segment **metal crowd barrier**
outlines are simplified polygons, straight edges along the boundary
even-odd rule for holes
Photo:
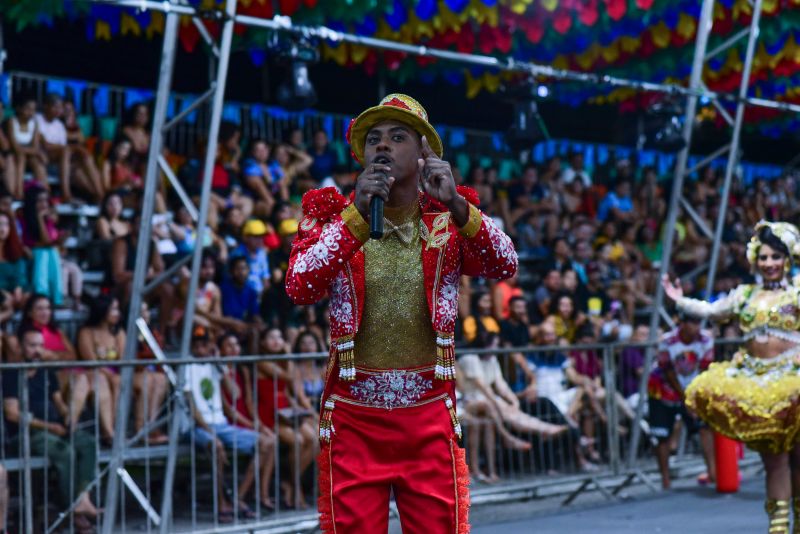
[[[177,454],[179,470],[167,504],[172,510],[171,532],[242,532],[285,527],[294,531],[316,528],[316,415],[296,406],[280,407],[278,380],[266,380],[277,366],[298,373],[289,378],[309,393],[313,412],[318,409],[319,380],[324,374],[326,353],[269,356],[208,357],[159,360],[6,363],[0,364],[3,385],[17,375],[21,413],[27,414],[34,402],[58,404],[51,398],[28,398],[30,386],[29,372],[53,371],[68,408],[77,392],[91,392],[73,432],[57,439],[44,440],[38,424],[23,416],[16,427],[19,436],[10,438],[15,426],[0,410],[0,463],[8,472],[11,491],[10,523],[14,532],[56,532],[68,526],[71,533],[81,496],[75,485],[82,475],[92,503],[101,508],[107,477],[121,477],[117,532],[154,532],[160,524],[163,468],[168,454]],[[473,458],[472,470],[495,464],[498,481],[475,476],[472,485],[473,504],[560,494],[567,505],[585,491],[596,490],[612,500],[637,480],[657,490],[651,478],[656,469],[649,439],[641,440],[634,465],[624,463],[629,431],[642,421],[626,419],[635,405],[623,409],[620,372],[631,358],[623,357],[624,350],[644,350],[647,344],[595,344],[563,347],[524,347],[458,351],[459,362],[469,353],[488,358],[496,354],[503,376],[513,391],[519,389],[520,358],[536,363],[536,378],[552,376],[537,399],[521,400],[518,411],[500,416],[501,424],[489,414],[472,415],[473,397],[459,395],[459,409],[468,459]],[[272,417],[274,428],[257,421],[259,439],[254,454],[244,442],[225,446],[225,464],[219,455],[217,438],[224,440],[227,429],[211,429],[211,447],[200,446],[209,437],[199,432],[185,393],[173,390],[177,375],[204,363],[211,378],[250,375],[249,391],[234,391],[230,403],[251,400],[259,419]],[[123,446],[124,465],[114,473],[107,472],[111,449],[104,446],[104,428],[114,428],[104,421],[105,389],[122,366],[137,366],[135,384],[119,385],[156,393],[157,387],[167,385],[163,403],[150,411],[150,395],[134,397],[145,415]],[[563,378],[560,385],[552,369],[564,368],[564,360],[577,351],[593,351],[600,364],[596,379],[608,393],[601,397],[576,401],[575,385]],[[175,409],[184,413],[180,443],[159,444],[151,442],[165,429]],[[569,428],[557,437],[545,437],[534,427],[526,428],[532,417]],[[501,426],[532,447],[523,451],[503,443]],[[200,398],[212,402],[220,385],[201,380],[198,385]],[[681,447],[678,460],[700,457],[688,447]],[[719,358],[730,353],[731,340],[719,341]],[[222,509],[223,501],[245,503],[228,514]],[[286,502],[290,495],[302,491],[305,501]],[[69,488],[69,495],[60,497],[55,488]],[[87,455],[94,460],[88,469],[83,463]],[[246,480],[248,467],[253,469],[252,481]],[[463,369],[459,374],[459,389],[463,388]],[[6,407],[8,392],[0,391]],[[262,505],[272,499],[274,510]],[[647,380],[648,372],[642,372],[638,380]],[[222,483],[215,483],[222,469]]]

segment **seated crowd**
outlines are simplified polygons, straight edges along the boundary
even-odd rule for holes
[[[645,339],[661,254],[669,181],[650,167],[639,168],[635,161],[613,158],[589,172],[579,152],[525,165],[520,175],[501,181],[496,167],[474,164],[461,182],[478,190],[481,208],[515,240],[521,263],[517,277],[497,283],[463,277],[457,332],[460,410],[474,479],[490,483],[499,480],[496,441],[523,454],[536,470],[594,470],[603,459],[601,426],[608,423],[604,398],[617,395],[621,425],[626,432],[634,415],[626,399],[635,398],[643,372],[644,350],[628,349],[619,355],[617,387],[604,385],[600,352],[571,349],[571,345]],[[42,103],[22,96],[0,130],[0,321],[4,362],[97,360],[112,362],[123,355],[141,217],[139,211],[149,150],[149,107],[140,103],[130,109],[113,143],[89,143],[77,125],[73,103],[48,94]],[[324,131],[316,131],[308,146],[299,127],[280,140],[244,139],[239,125],[223,122],[217,142],[208,228],[200,230],[174,190],[160,179],[146,277],[150,282],[200,245],[204,250],[190,352],[197,358],[328,351],[327,302],[312,306],[294,306],[283,290],[289,255],[302,213],[298,200],[309,189],[330,185],[346,195],[352,191],[358,171],[339,159]],[[221,522],[252,513],[245,498],[258,493],[261,508],[308,507],[306,474],[317,452],[317,416],[326,362],[312,359],[223,366],[200,362],[186,368],[185,394],[195,425],[183,438],[209,451],[217,466]],[[33,373],[28,380],[53,401],[35,414],[36,443],[66,441],[70,435],[91,442],[95,433],[86,428],[96,419],[101,447],[112,442],[121,386],[119,370],[112,365],[90,369],[65,366],[50,378]],[[798,212],[798,187],[791,177],[746,187],[736,182],[731,197],[715,294],[722,293],[750,274],[744,247],[748,230],[762,217],[790,218]],[[134,372],[132,433],[155,445],[167,442],[165,426],[157,424],[172,387],[165,372],[152,362],[143,362]],[[140,311],[160,345],[174,349],[186,312],[190,272],[183,267],[149,294]],[[709,242],[694,219],[683,213],[676,229],[674,273],[685,275],[705,261]],[[721,174],[710,168],[692,184],[691,203],[709,227],[720,204]],[[163,153],[188,195],[198,201],[205,147],[192,154]],[[82,250],[66,246],[75,227],[58,205],[96,202],[100,212]],[[253,457],[238,485],[238,504],[225,497],[223,474],[235,450]],[[80,512],[92,518],[97,512],[84,490],[83,463],[95,460],[81,455],[73,488],[60,479],[62,497],[80,497]],[[20,422],[15,374],[3,373],[4,421],[12,427]],[[57,310],[68,308],[77,318],[89,313],[74,337],[56,319]],[[470,353],[470,349],[531,346],[508,357]],[[290,467],[276,494],[270,481],[283,454]],[[84,288],[82,268],[102,272],[94,288]],[[145,361],[156,358],[150,346],[140,338],[136,355]],[[562,458],[530,452],[558,445]],[[687,279],[687,293],[702,285]]]

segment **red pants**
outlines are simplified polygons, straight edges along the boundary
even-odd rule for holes
[[[383,534],[387,532],[390,493],[394,493],[404,534],[462,534],[468,532],[468,488],[469,478],[462,448],[458,446],[449,407],[445,400],[451,396],[453,383],[430,380],[431,387],[420,398],[406,406],[387,408],[361,401],[348,390],[352,383],[340,382],[333,387],[329,398],[336,403],[330,414],[332,429],[330,443],[324,443],[320,455],[320,521],[323,532],[342,534]],[[356,378],[356,383],[364,378],[360,372]],[[429,373],[418,373],[426,378]]]

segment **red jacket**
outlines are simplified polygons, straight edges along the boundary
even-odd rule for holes
[[[365,224],[353,204],[331,187],[308,192],[303,199],[304,216],[292,249],[286,279],[287,294],[296,304],[312,304],[330,294],[330,321],[332,345],[339,352],[352,349],[353,338],[358,330],[362,315],[365,289],[364,255],[361,250],[362,242],[351,230],[354,224]],[[473,189],[458,187],[459,192],[470,202],[470,221],[459,230],[444,206],[424,193],[420,193],[422,253],[424,283],[433,328],[440,339],[449,338],[451,346],[458,309],[459,275],[480,276],[498,279],[508,278],[515,274],[518,262],[513,243],[490,219],[476,208],[477,195]]]

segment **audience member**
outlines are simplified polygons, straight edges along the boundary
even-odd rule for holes
[[[92,200],[98,201],[102,198],[103,192],[100,176],[96,166],[90,154],[82,146],[70,144],[68,132],[63,119],[65,112],[64,102],[61,96],[52,93],[45,96],[42,113],[36,115],[37,129],[41,136],[42,144],[49,161],[58,167],[62,202],[72,202],[72,187],[73,183],[80,189],[88,193]],[[79,127],[76,134],[80,135]],[[74,122],[74,107],[72,111]],[[73,129],[73,140],[75,134]]]
[[[211,363],[203,363],[202,360],[216,355],[216,348],[210,340],[208,329],[199,325],[193,328],[191,348],[192,354],[200,361],[185,367],[185,382],[184,391],[192,414],[193,424],[190,434],[196,446],[207,448],[216,462],[215,476],[217,487],[217,520],[221,523],[232,523],[237,516],[248,519],[256,516],[242,499],[253,485],[256,462],[263,466],[267,461],[266,456],[274,451],[274,441],[270,441],[264,434],[236,426],[230,423],[224,412],[220,388],[223,387],[235,394],[237,387],[229,378],[222,374],[217,366]],[[229,463],[229,451],[234,455],[240,452],[252,456],[245,475],[240,481],[238,491],[239,501],[236,508],[228,499],[224,484],[225,468]]]
[[[96,459],[96,445],[91,434],[69,427],[69,409],[62,396],[55,373],[48,369],[37,368],[29,371],[5,371],[2,377],[4,414],[12,441],[18,439],[22,419],[25,415],[21,411],[21,406],[27,406],[27,414],[30,431],[30,451],[32,455],[46,457],[57,474],[60,504],[65,508],[72,506],[75,530],[81,534],[94,531],[91,523],[97,518],[99,511],[91,501],[87,487],[95,479]],[[44,336],[40,330],[30,327],[21,329],[19,334],[23,357],[26,362],[38,362],[45,359]],[[28,399],[22,399],[22,380],[27,380]]]
[[[315,412],[318,412],[320,408],[320,401],[324,388],[325,382],[324,382],[326,366],[315,359],[306,359],[299,361],[297,365],[303,387],[304,394],[310,401]],[[314,332],[307,330],[302,330],[297,336],[293,349],[293,354],[320,353],[326,352],[322,341]]]
[[[224,316],[239,321],[237,324],[245,324],[255,322],[257,328],[260,321],[259,311],[258,292],[249,284],[250,274],[250,269],[247,259],[241,256],[233,256],[228,263],[228,275],[224,277],[220,288],[222,297],[222,308]]]
[[[264,243],[264,238],[268,232],[268,227],[264,222],[258,219],[251,219],[244,224],[242,231],[242,243],[231,252],[231,256],[241,256],[247,259],[250,270],[248,284],[260,295],[265,288],[269,286],[271,274],[269,268],[269,263],[266,249]]]
[[[24,304],[29,289],[28,274],[28,267],[24,257],[24,250],[18,234],[15,222],[9,213],[0,212],[0,291],[7,292],[9,300],[13,306],[19,308]]]
[[[308,170],[313,162],[313,158],[305,152],[293,147],[287,143],[280,143],[273,148],[273,157],[279,171],[279,199],[287,203],[290,199],[289,194],[293,187],[300,186],[297,181],[303,179],[307,174]],[[298,191],[299,194],[305,191]]]
[[[334,175],[336,168],[338,159],[337,155],[330,146],[327,133],[323,130],[317,130],[313,136],[313,145],[309,155],[313,158],[313,162],[309,168],[309,172],[311,176],[317,183],[321,183],[325,179]]]
[[[241,146],[242,133],[239,125],[230,121],[222,121],[219,128],[218,143],[220,152],[219,157],[224,169],[233,174],[237,175],[241,172],[240,161],[242,153]]]
[[[131,222],[131,230],[127,235],[116,238],[112,246],[110,263],[107,278],[119,296],[123,306],[127,304],[131,292],[135,266],[137,259],[136,254],[138,243],[141,214],[136,212]],[[175,288],[170,281],[162,281],[153,291],[153,296],[159,300],[159,326],[162,334],[175,325],[176,319],[173,315],[176,303],[174,298]],[[147,282],[151,281],[164,271],[165,265],[155,240],[151,238],[148,269],[145,278]]]
[[[296,336],[298,324],[300,320],[300,310],[291,301],[285,291],[285,275],[288,269],[289,258],[291,247],[298,230],[298,221],[294,219],[284,219],[278,226],[278,235],[280,239],[280,246],[269,253],[268,259],[272,274],[271,283],[261,295],[261,316],[265,324],[281,328],[286,334],[290,342]]]
[[[570,295],[565,293],[561,293],[556,295],[551,301],[550,310],[550,314],[547,319],[553,323],[559,343],[564,344],[571,344],[575,342],[576,333],[579,326],[584,323],[584,318],[579,314]]]
[[[540,322],[549,315],[553,299],[562,287],[562,276],[560,271],[556,269],[550,269],[547,273],[543,280],[534,293],[530,311],[531,315],[535,322]]]
[[[102,177],[92,154],[86,145],[86,140],[77,120],[77,114],[73,101],[68,100],[64,101],[64,110],[61,118],[64,123],[66,130],[67,143],[72,153],[72,160],[76,167],[76,184],[86,189],[93,201],[100,201],[106,193],[102,183]]]
[[[620,390],[629,407],[635,410],[639,400],[640,383],[644,374],[645,351],[645,347],[639,346],[627,346],[622,349],[619,366],[620,382]],[[646,325],[638,325],[634,330],[630,342],[633,343],[643,343],[647,341],[649,336],[649,327]]]
[[[635,213],[633,203],[631,196],[631,185],[630,181],[624,180],[619,180],[612,191],[608,192],[601,202],[598,209],[597,216],[598,220],[605,221],[611,219],[622,222],[634,222]]]
[[[37,128],[35,119],[36,111],[36,100],[31,97],[23,97],[17,101],[15,109],[15,116],[9,118],[6,124],[6,131],[15,160],[15,164],[17,175],[10,190],[17,200],[23,197],[23,187],[25,172],[31,170],[34,179],[42,188],[48,188],[46,166],[48,162],[47,156],[41,145],[41,136]]]
[[[263,361],[258,363],[257,399],[258,414],[262,424],[274,430],[281,442],[289,446],[287,452],[290,469],[289,477],[282,479],[282,489],[285,506],[306,509],[308,505],[305,499],[302,476],[313,460],[319,448],[318,419],[310,400],[306,397],[299,373],[293,361],[282,361]],[[288,353],[288,346],[280,330],[275,328],[265,329],[261,339],[261,354],[270,355],[279,355]]]
[[[117,192],[126,199],[132,208],[138,202],[138,196],[131,193],[142,190],[143,184],[143,175],[137,168],[136,160],[134,156],[132,141],[126,137],[118,137],[112,144],[107,159],[103,162],[102,171],[102,185],[104,190]]]
[[[223,409],[228,420],[238,427],[259,432],[269,446],[264,458],[264,463],[260,465],[259,479],[260,487],[260,506],[271,512],[276,507],[270,496],[271,479],[275,464],[275,449],[277,441],[274,431],[260,423],[253,399],[254,385],[249,365],[230,364],[224,367],[224,377],[236,388],[222,388]],[[236,357],[241,356],[241,347],[237,335],[229,331],[220,336],[217,343],[220,355],[224,357]],[[250,490],[249,486],[240,487],[241,494],[245,494]]]
[[[471,298],[471,309],[473,314],[464,318],[462,322],[462,332],[464,341],[469,344],[474,342],[481,328],[489,332],[499,334],[500,332],[500,326],[496,319],[492,316],[492,302],[490,294],[484,291],[476,291]]]
[[[133,378],[134,408],[134,425],[137,435],[141,433],[146,423],[149,430],[146,434],[146,442],[150,444],[163,444],[169,442],[165,433],[155,425],[169,391],[169,381],[163,367],[151,364],[136,367]],[[152,360],[156,357],[152,350],[140,333],[138,339],[137,359]],[[141,306],[140,317],[148,324],[150,324],[150,308],[144,300]],[[164,347],[163,339],[157,331],[150,331],[159,346]],[[117,314],[113,310],[109,310],[109,314]],[[96,314],[101,315],[101,310],[97,310]],[[120,304],[114,299],[116,306]],[[124,338],[121,346],[124,347]]]
[[[581,183],[587,189],[593,185],[591,176],[588,173],[584,168],[584,154],[580,151],[575,151],[570,154],[569,158],[570,166],[563,170],[561,177],[562,182],[567,185],[577,181]]]
[[[92,301],[88,319],[78,334],[77,343],[78,353],[81,359],[91,361],[106,361],[111,362],[120,360],[124,350],[126,334],[119,326],[121,314],[118,300],[108,296],[100,296]],[[94,388],[102,398],[106,393],[98,391],[108,386],[110,394],[110,400],[99,405],[103,439],[106,444],[110,444],[114,437],[115,418],[121,388],[120,371],[119,367],[108,366],[97,369],[97,376],[93,378]],[[140,390],[141,384],[134,383],[134,391]],[[163,391],[160,396],[163,402]],[[149,399],[151,403],[157,399]],[[140,395],[140,401],[144,401]]]
[[[148,106],[143,103],[135,103],[127,111],[123,121],[121,132],[122,136],[130,142],[130,159],[133,169],[138,176],[144,176],[145,172],[150,144],[150,129],[149,125],[150,117],[150,112]]]
[[[21,175],[17,173],[17,162],[9,136],[5,128],[0,128],[0,175],[5,191],[10,194],[15,198],[22,198],[22,184]],[[5,104],[0,100],[0,124],[4,124],[5,108]]]
[[[99,239],[110,241],[117,238],[124,237],[130,233],[130,223],[122,219],[123,209],[123,204],[121,195],[115,191],[110,191],[103,199],[101,205],[101,212],[96,223],[96,234]]]
[[[508,279],[499,281],[495,283],[491,293],[492,299],[492,308],[494,317],[506,320],[509,316],[509,303],[512,298],[522,296],[523,291],[519,284],[518,276],[516,274]]]
[[[508,447],[518,450],[529,450],[531,445],[509,433],[503,425],[507,425],[518,432],[540,435],[544,438],[554,438],[568,431],[567,426],[550,424],[531,416],[520,409],[520,400],[511,390],[504,378],[496,354],[466,354],[458,359],[459,375],[461,379],[459,385],[466,411],[476,418],[485,417],[490,419]],[[499,348],[499,335],[481,329],[473,345],[478,348]],[[496,482],[498,478],[494,465],[494,441],[493,430],[484,436],[487,447],[487,459],[490,472],[488,482]],[[473,457],[471,463],[475,478],[482,479],[475,445],[472,449]],[[478,430],[472,430],[473,444],[477,445]]]
[[[198,286],[195,301],[195,324],[199,324],[208,328],[211,335],[220,335],[228,329],[243,338],[247,338],[252,326],[242,320],[223,314],[223,299],[220,287],[215,283],[217,264],[217,257],[211,250],[205,250],[202,255]],[[184,277],[181,284],[180,293],[186,299],[189,279]]]
[[[32,251],[32,264],[31,285],[34,292],[47,294],[57,307],[63,303],[61,260],[58,248],[65,238],[66,234],[58,230],[56,223],[57,217],[47,190],[33,184],[26,189],[23,205],[21,222],[23,243]]]
[[[248,157],[243,164],[244,183],[254,197],[256,213],[262,216],[269,216],[272,212],[276,202],[276,197],[281,197],[280,169],[275,161],[270,161],[270,146],[265,140],[257,139],[252,142],[248,152]]]

